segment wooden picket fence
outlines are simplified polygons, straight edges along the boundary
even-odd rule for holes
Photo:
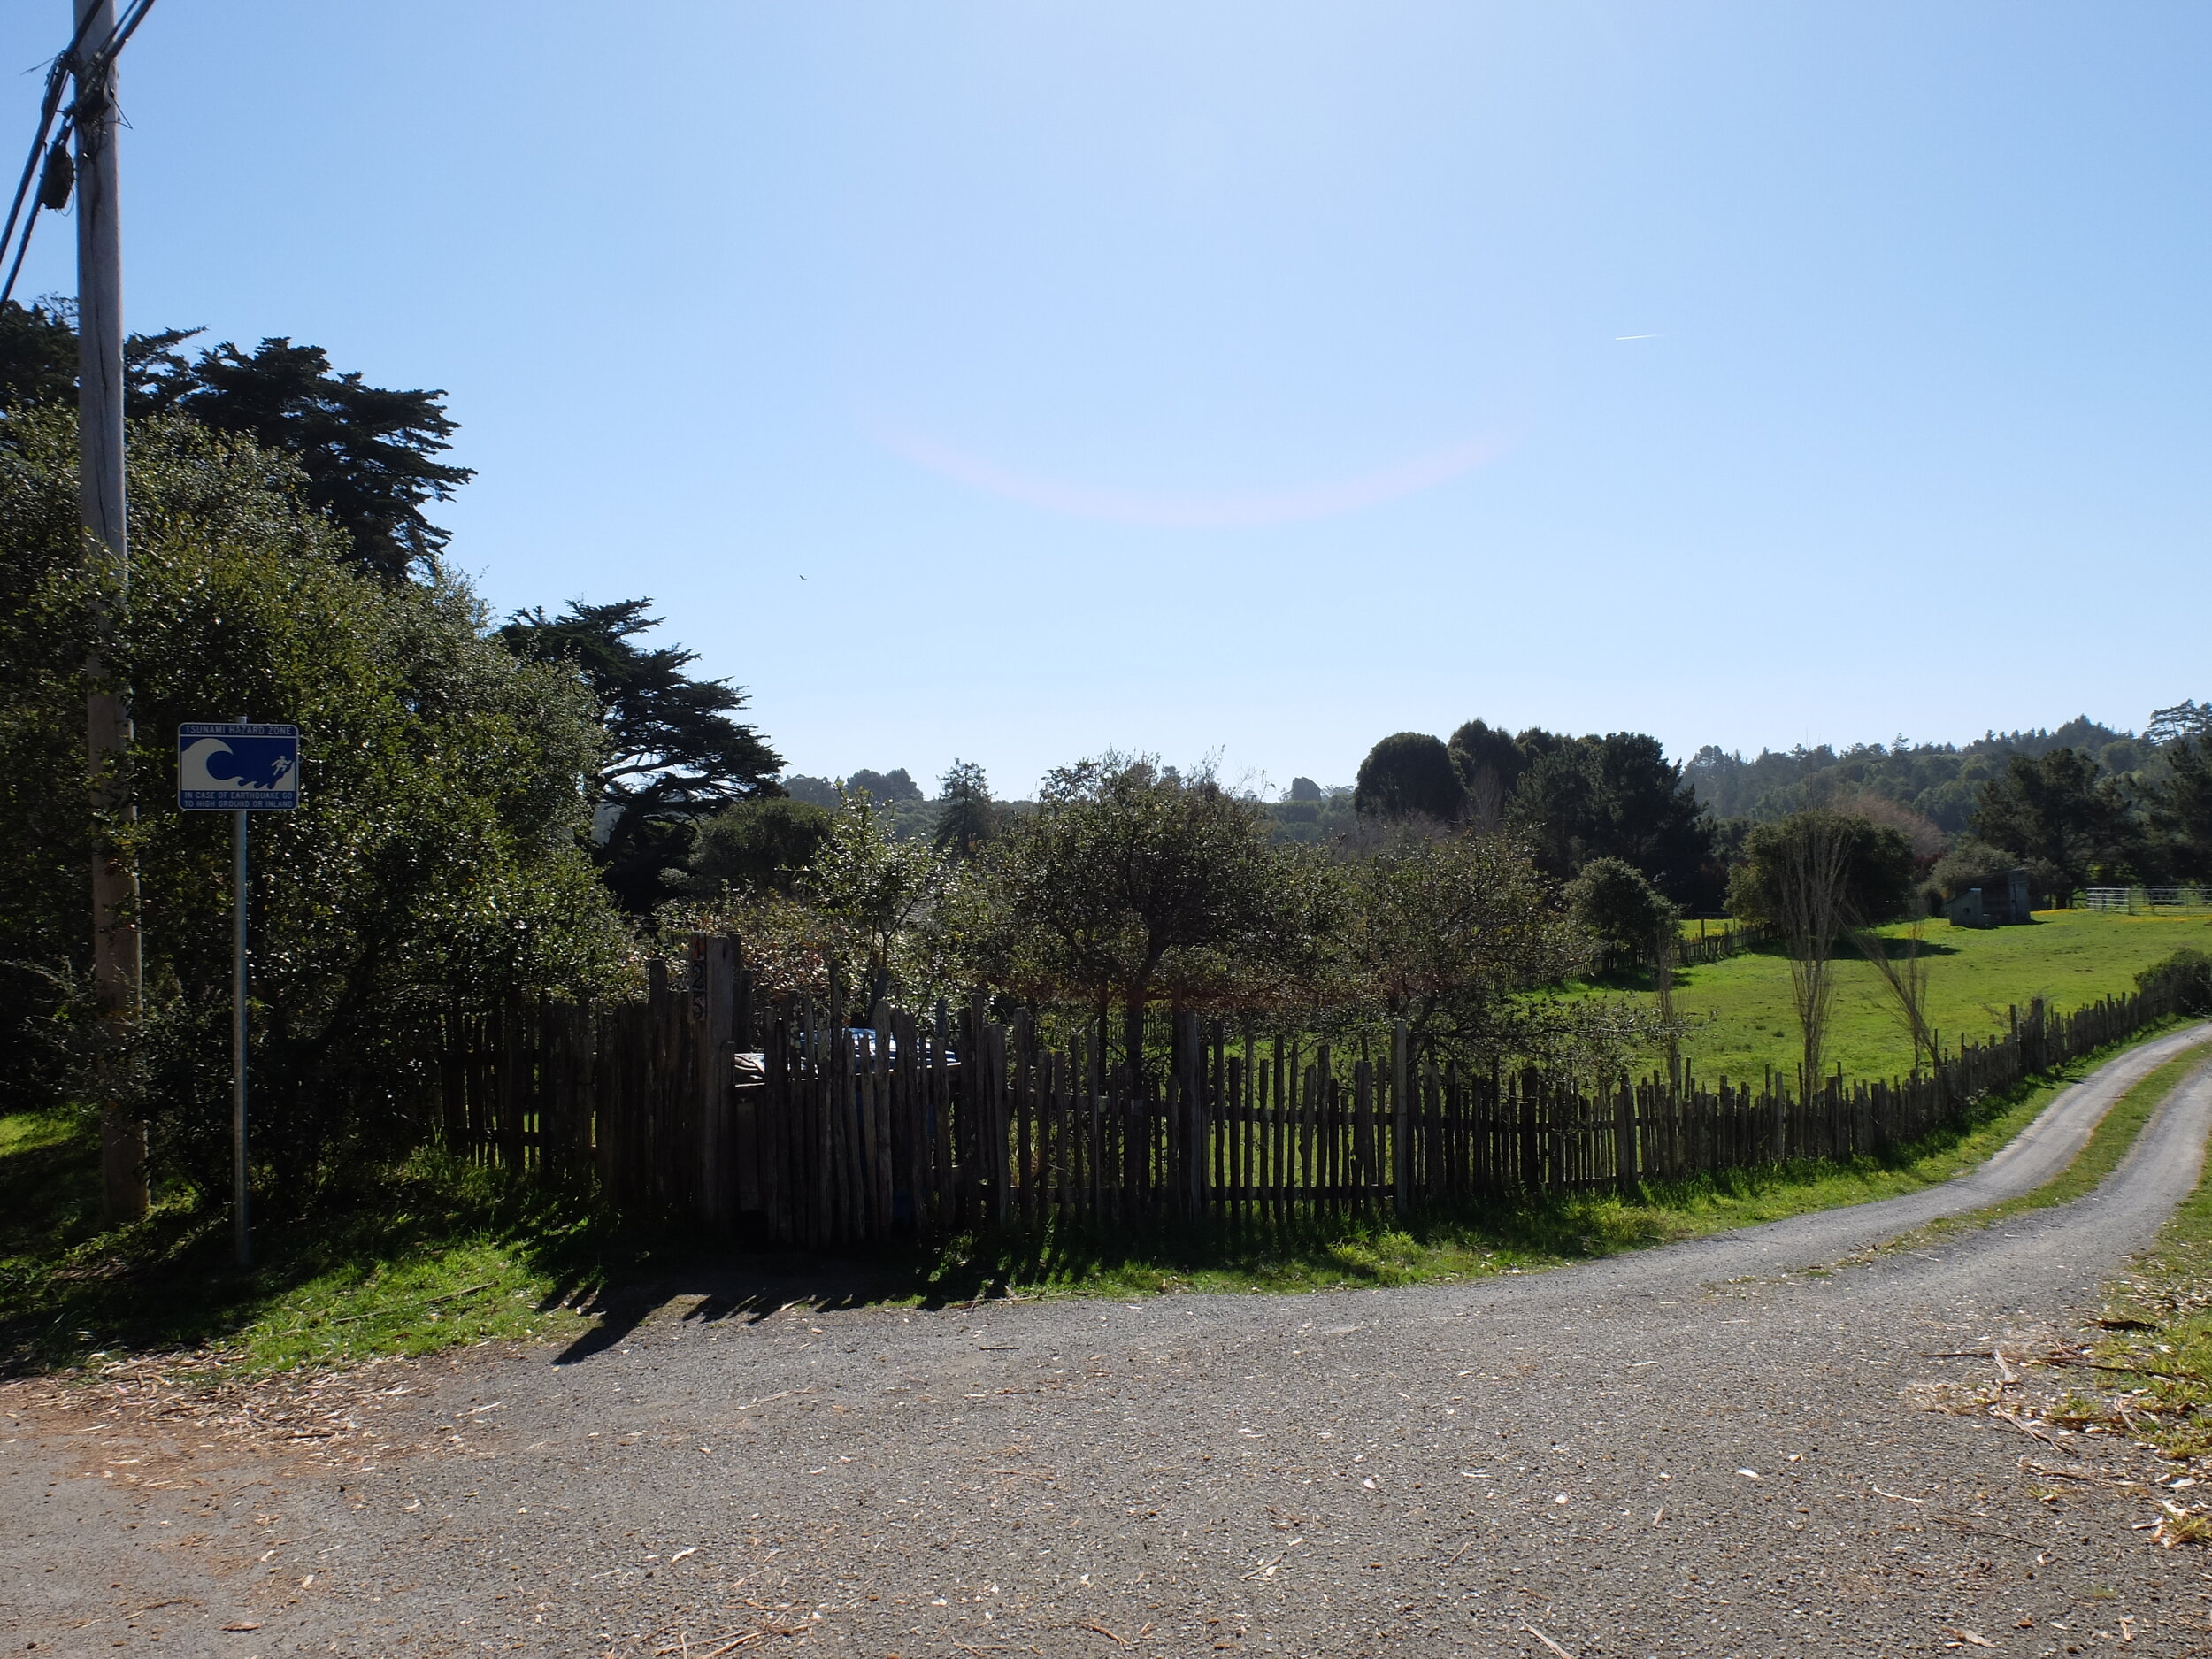
[[[1075,1223],[1115,1233],[1203,1222],[1276,1226],[1356,1211],[1401,1211],[1634,1186],[1793,1159],[1879,1154],[1951,1120],[1987,1093],[2123,1038],[2174,1010],[2176,993],[2164,984],[2060,1014],[2036,1002],[1993,1040],[1961,1043],[1934,1071],[1889,1080],[1715,1079],[1651,1076],[1593,1090],[1563,1078],[1419,1064],[1402,1027],[1371,1052],[1240,1030],[1190,1014],[1175,1015],[1156,1076],[1137,1088],[1086,1039],[1054,1047],[1025,1018],[993,1020],[984,1002],[926,1017],[880,1007],[859,1027],[839,1007],[757,1001],[735,939],[698,935],[683,964],[655,963],[644,998],[618,1007],[518,1003],[449,1025],[442,1101],[449,1140],[480,1156],[558,1176],[590,1171],[626,1213],[711,1235],[819,1248],[981,1228]]]

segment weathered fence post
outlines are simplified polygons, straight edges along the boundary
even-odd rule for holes
[[[511,1171],[520,1172],[525,1164],[523,1125],[526,1102],[529,1099],[533,1058],[526,1040],[525,1003],[518,995],[510,995],[503,1005],[499,1029],[502,1056],[497,1093],[499,1156]]]
[[[1009,1112],[1026,1115],[1033,1109],[1039,1080],[1033,1063],[1034,1033],[1025,1014],[1017,1015],[1014,1088],[1008,1087],[1002,1035],[995,1049],[990,1103],[979,1121],[979,1151],[985,1156],[981,1174],[991,1181],[991,1220],[1002,1228],[1011,1219],[1011,1160]]]
[[[745,965],[741,938],[733,935],[728,939],[733,977],[731,990],[731,1063],[726,1069],[730,1091],[726,1156],[732,1177],[729,1187],[732,1225],[759,1233],[768,1227],[763,1193],[764,1143],[760,1117],[764,1087],[735,1088],[734,1060],[737,1053],[751,1051],[756,1040],[752,975]]]
[[[692,942],[695,980],[691,1010],[698,1113],[698,1206],[700,1224],[711,1233],[720,1233],[731,1227],[729,1164],[733,1141],[729,1123],[734,1082],[733,1022],[737,968],[737,944],[731,936],[696,934]]]
[[[1394,1206],[1399,1216],[1406,1213],[1411,1202],[1410,1185],[1412,1171],[1409,1103],[1408,1091],[1408,1058],[1409,1035],[1406,1023],[1402,1019],[1394,1024],[1393,1033],[1391,1111]]]
[[[1204,1217],[1206,1204],[1206,1146],[1208,1122],[1206,1102],[1206,1067],[1202,1033],[1198,1014],[1187,1012],[1178,1019],[1183,1110],[1181,1123],[1183,1134],[1181,1195],[1186,1219],[1194,1222]]]
[[[1636,1151],[1634,1121],[1635,1091],[1632,1079],[1624,1074],[1615,1099],[1615,1160],[1614,1184],[1617,1191],[1625,1193],[1636,1184]]]
[[[1538,1073],[1532,1068],[1520,1074],[1520,1173],[1522,1192],[1532,1197],[1540,1194],[1544,1186],[1544,1164],[1540,1137],[1540,1086]]]

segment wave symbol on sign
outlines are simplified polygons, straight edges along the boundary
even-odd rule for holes
[[[244,789],[276,791],[288,787],[288,779],[296,764],[296,744],[290,738],[211,737],[196,740],[182,753],[180,787],[185,792]]]

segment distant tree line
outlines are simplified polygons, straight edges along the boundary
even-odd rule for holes
[[[1874,970],[1913,1035],[1916,1064],[1935,1060],[1918,922],[1967,889],[2024,869],[2033,902],[2046,905],[2087,884],[2212,880],[2212,707],[2188,701],[2154,712],[2139,738],[2081,718],[2057,731],[1993,734],[1964,749],[1906,742],[1763,755],[1750,764],[1709,746],[1684,767],[1669,763],[1655,740],[1635,733],[1565,738],[1535,728],[1513,735],[1472,720],[1445,740],[1410,731],[1381,739],[1362,764],[1353,800],[1358,820],[1440,837],[1494,841],[1525,849],[1543,873],[1562,882],[1564,910],[1610,955],[1649,964],[1663,1028],[1669,1025],[1671,967],[1681,907],[1718,905],[1785,942],[1801,1041],[1801,1088],[1825,1075],[1837,949],[1855,949]],[[1877,927],[1909,918],[1901,956]]]
[[[1445,740],[1409,731],[1381,739],[1362,764],[1353,802],[1357,819],[1507,834],[1527,846],[1548,875],[1568,881],[1594,859],[1615,859],[1640,872],[1672,904],[1761,914],[1763,827],[1824,810],[1880,828],[1882,879],[1862,900],[1889,916],[1940,901],[2002,869],[2024,866],[2039,899],[2100,883],[2212,880],[2212,707],[2190,701],[2155,712],[2140,737],[2078,720],[2055,733],[2014,733],[1965,747],[1864,744],[1839,755],[1824,748],[1744,762],[1709,746],[1683,766],[1668,762],[1656,739],[1633,733],[1567,738],[1534,728],[1512,735],[1472,720]]]
[[[2153,712],[2140,734],[2120,731],[2083,715],[2056,728],[1993,732],[1964,745],[1911,741],[1901,735],[1890,744],[1862,743],[1839,750],[1828,745],[1763,753],[1750,760],[1709,744],[1690,759],[1685,770],[1702,802],[1716,817],[1769,820],[1858,793],[1873,793],[1910,809],[1949,835],[1968,832],[1983,787],[2017,758],[2036,761],[2056,750],[2069,749],[2139,794],[2154,791],[2166,779],[2177,741],[2203,739],[2212,728],[2212,710],[2192,700]]]
[[[1353,800],[1356,815],[1371,822],[1506,834],[1527,847],[1539,867],[1555,880],[1570,880],[1594,858],[1617,859],[1641,872],[1672,904],[1717,909],[1726,887],[1715,827],[1678,765],[1668,761],[1657,739],[1632,733],[1571,737],[1532,727],[1513,735],[1478,719],[1462,725],[1448,741],[1407,731],[1378,741],[1360,767]]]

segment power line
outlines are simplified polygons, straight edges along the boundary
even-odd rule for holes
[[[58,107],[60,89],[66,81],[65,53],[50,72],[48,89],[42,107],[40,121],[5,222],[4,231],[0,231],[0,254],[14,241],[17,225],[43,156],[47,153],[49,135]],[[4,303],[12,293],[30,240],[30,220],[24,219],[21,242],[17,248],[4,287],[0,287],[0,303]],[[35,219],[38,208],[33,205],[31,218]]]
[[[137,0],[135,4],[119,22],[110,37],[95,55],[96,66],[103,71],[111,65],[152,7],[155,0]]]
[[[39,122],[0,237],[0,257],[15,244],[4,283],[0,285],[0,305],[11,298],[31,241],[33,226],[42,204],[32,193],[34,180],[41,179],[40,160],[50,153],[50,134],[54,143],[65,144],[75,126],[75,104],[64,111],[61,104],[62,92],[78,65],[78,55],[95,12],[87,11],[65,50],[52,61],[42,100]],[[156,0],[135,0],[97,48],[89,54],[77,77],[79,87],[104,76],[152,7]],[[53,127],[58,114],[62,118],[58,133]],[[19,219],[21,225],[20,240],[17,239]]]
[[[96,13],[88,10],[80,19],[66,49],[50,63],[46,85],[42,99],[40,121],[0,239],[0,254],[4,254],[14,237],[17,225],[48,140],[73,62]],[[0,303],[12,291],[29,240],[29,223],[25,221],[23,246],[17,250],[4,288],[0,288]]]

